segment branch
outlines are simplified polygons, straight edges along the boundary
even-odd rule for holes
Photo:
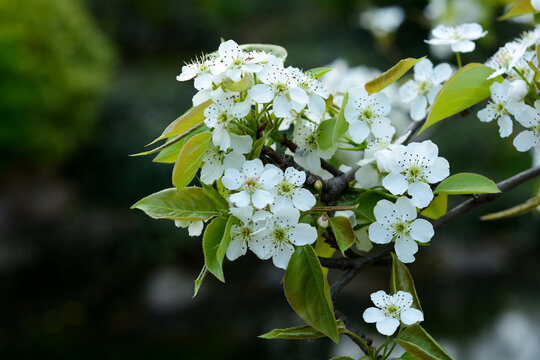
[[[347,317],[339,310],[335,309],[335,314],[336,318],[342,320],[344,324],[346,329],[354,334],[344,333],[356,344],[357,344],[365,355],[369,355],[373,350],[372,346],[373,340],[360,333],[358,330],[351,326],[349,321]],[[358,339],[362,339],[362,341]]]

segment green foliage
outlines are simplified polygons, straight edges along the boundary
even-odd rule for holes
[[[307,324],[320,331],[337,343],[339,342],[338,331],[333,306],[331,299],[329,286],[325,275],[314,250],[310,245],[306,245],[297,248],[291,257],[284,278],[284,289],[285,295],[290,305],[295,311]]]
[[[312,76],[313,78],[318,79],[320,78],[329,72],[333,70],[333,68],[327,67],[319,67],[311,69],[305,72],[308,74]]]
[[[108,87],[114,64],[114,53],[111,45],[95,25],[80,1],[63,0],[59,1],[41,0],[26,0],[22,1],[0,0],[0,106],[0,149],[3,154],[2,159],[22,157],[35,164],[50,165],[61,162],[86,141],[91,138],[101,97]]]
[[[455,360],[419,325],[411,325],[399,334],[397,341],[406,351],[421,360]]]
[[[289,328],[281,329],[275,329],[269,332],[259,336],[259,338],[270,339],[312,339],[316,338],[325,337],[326,335],[319,331],[308,325],[303,325]],[[342,320],[337,320],[336,324],[339,334],[348,332]]]
[[[393,295],[398,291],[403,291],[411,293],[413,297],[413,307],[421,311],[422,309],[420,303],[414,284],[412,277],[408,269],[397,257],[393,252],[392,255],[392,264],[390,284],[390,290]]]
[[[406,352],[402,354],[400,358],[396,359],[399,360],[417,360],[419,359],[415,356],[407,352]]]
[[[465,194],[492,193],[500,193],[500,191],[495,183],[491,180],[481,175],[472,173],[460,173],[451,176],[441,182],[434,191],[434,194],[450,194],[454,195]]]
[[[330,226],[335,237],[338,245],[343,254],[353,244],[355,240],[355,236],[352,225],[349,219],[345,217],[341,216],[329,217]]]
[[[502,211],[482,216],[480,220],[498,220],[521,215],[532,211],[536,209],[540,206],[540,195],[530,199],[523,203]]]
[[[343,99],[343,100],[340,112],[337,118],[333,118],[324,121],[320,123],[319,130],[319,135],[318,144],[322,150],[326,150],[334,148],[337,144],[338,140],[344,135],[348,128],[348,124],[345,118],[344,112],[346,105],[348,101],[348,94],[346,94]]]
[[[205,132],[191,137],[182,149],[178,158],[176,161],[172,174],[172,182],[175,187],[180,190],[187,186],[195,176],[200,167],[212,136],[211,132]]]
[[[204,279],[205,278],[208,271],[208,270],[205,264],[200,273],[194,283],[194,293],[193,298],[197,296],[198,293]]]
[[[458,113],[483,100],[490,96],[489,86],[495,81],[500,81],[500,76],[490,80],[486,79],[495,71],[493,69],[482,64],[476,63],[470,63],[459,70],[447,81],[446,81],[435,99],[425,123],[421,130],[422,131],[443,119]]]
[[[420,214],[426,217],[433,219],[437,219],[441,217],[446,214],[447,210],[448,194],[440,194],[436,195],[428,207],[422,210]]]
[[[254,159],[259,158],[261,152],[264,145],[265,145],[269,132],[265,132],[263,136],[255,141],[251,150],[248,156],[249,159]]]
[[[207,227],[203,236],[203,246],[205,262],[205,265],[209,271],[217,277],[220,281],[225,282],[222,267],[223,260],[231,238],[230,231],[233,221],[232,217],[227,218],[219,217],[213,220]]]
[[[187,220],[187,221],[206,220],[215,216],[228,215],[228,207],[216,202],[213,198],[204,193],[202,188],[194,187],[188,187],[179,191],[175,188],[171,188],[163,190],[143,198],[131,207],[133,209],[139,209],[145,212],[149,216],[156,219]]]
[[[532,13],[536,13],[536,10],[532,7],[531,2],[531,0],[516,0],[510,7],[503,16],[502,16],[497,19],[501,20],[505,20],[527,14]]]
[[[376,220],[373,211],[374,206],[376,205],[379,200],[386,199],[395,202],[397,197],[387,193],[381,191],[375,190],[369,190],[364,192],[363,192],[357,197],[357,201],[359,205],[354,211],[359,219],[363,219],[368,222],[373,222]]]
[[[414,58],[408,58],[400,60],[398,63],[388,70],[365,84],[365,88],[368,93],[371,94],[375,93],[385,88],[396,81],[400,78],[411,68],[419,61],[425,57],[416,59]]]

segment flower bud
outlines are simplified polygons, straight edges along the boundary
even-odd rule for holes
[[[527,95],[528,91],[528,87],[525,81],[519,79],[514,81],[513,81],[510,86],[508,95],[512,100],[516,101],[520,101]]]
[[[314,184],[314,188],[317,190],[321,190],[323,185],[321,180],[316,180]]]
[[[327,228],[329,225],[329,220],[327,216],[323,215],[321,215],[317,220],[318,225],[323,228]]]

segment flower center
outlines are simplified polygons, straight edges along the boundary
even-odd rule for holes
[[[244,187],[246,191],[250,193],[257,189],[258,187],[258,178],[254,177],[250,177],[252,178],[246,178],[246,180],[244,182]]]
[[[273,231],[271,235],[274,238],[275,242],[281,243],[286,241],[287,237],[286,238],[287,232],[283,228],[276,226]]]
[[[286,94],[288,89],[286,84],[283,83],[279,83],[275,85],[275,93],[279,94],[277,95],[282,95]]]
[[[420,93],[420,94],[425,95],[426,95],[431,87],[431,83],[427,81],[420,81],[417,86]]]
[[[397,236],[403,235],[408,236],[410,232],[409,227],[409,223],[407,222],[398,222],[394,224],[393,225],[392,227],[394,231],[394,235]]]
[[[403,175],[407,177],[409,183],[412,183],[416,181],[423,181],[424,179],[423,168],[417,165],[414,165],[409,168],[406,171]]]
[[[394,305],[389,305],[385,310],[386,315],[391,317],[398,318],[399,314],[399,308]]]
[[[251,228],[250,228],[246,226],[241,229],[240,234],[243,239],[246,240],[250,239],[252,232]]]
[[[284,180],[284,181],[279,184],[278,187],[278,194],[282,196],[289,197],[289,199],[292,195],[291,193],[294,188],[292,185]]]
[[[370,110],[369,108],[363,110],[362,115],[364,119],[369,120],[374,117],[374,113],[371,108]]]

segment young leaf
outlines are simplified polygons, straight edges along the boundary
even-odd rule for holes
[[[536,209],[540,206],[540,196],[537,196],[523,203],[502,211],[482,216],[480,219],[483,220],[497,220],[517,216],[527,213]]]
[[[441,217],[446,214],[447,210],[447,206],[448,194],[440,194],[436,195],[428,207],[422,210],[420,214],[426,217],[433,219],[437,219]]]
[[[228,208],[229,204],[225,198],[220,194],[220,192],[211,185],[204,184],[202,181],[201,183],[203,190],[203,192],[208,196],[221,208]]]
[[[323,121],[319,126],[318,134],[319,133],[318,143],[321,149],[324,150],[331,149],[335,147],[339,139],[344,135],[348,128],[348,124],[345,118],[344,112],[348,101],[348,94],[346,94],[343,99],[343,100],[340,112],[337,118],[332,118],[328,120]]]
[[[248,159],[254,159],[259,158],[262,149],[267,139],[269,132],[265,132],[263,136],[255,141],[253,144],[252,150],[250,152],[248,156]]]
[[[400,358],[399,358],[395,360],[420,360],[417,357],[407,352],[406,352],[402,354]]]
[[[194,187],[188,187],[179,191],[175,188],[166,189],[145,197],[132,206],[131,209],[140,209],[149,216],[156,219],[186,220],[191,221],[202,220],[206,220],[216,216],[227,215],[229,208],[215,202],[214,200],[204,193],[202,188]]]
[[[391,253],[393,260],[392,265],[390,285],[390,290],[393,295],[398,291],[403,291],[411,293],[413,297],[413,302],[412,306],[418,310],[422,311],[420,303],[414,284],[412,277],[408,269],[397,257],[394,253]]]
[[[399,62],[388,70],[365,84],[365,88],[368,93],[371,94],[375,93],[383,89],[396,81],[400,78],[411,68],[419,61],[426,56],[417,59],[413,58],[408,58],[400,60]]]
[[[275,329],[269,332],[259,336],[259,338],[270,339],[312,339],[316,338],[325,337],[326,335],[319,331],[308,325],[303,325],[289,328],[281,329]],[[345,326],[342,320],[337,320],[336,322],[338,333],[345,333],[348,331]]]
[[[489,97],[490,93],[489,87],[495,80],[500,81],[500,76],[494,79],[487,79],[495,70],[480,63],[470,63],[459,70],[444,84],[435,99],[425,123],[421,130],[422,131],[443,119],[460,112],[481,101]]]
[[[239,46],[243,50],[247,52],[252,51],[263,51],[271,54],[275,56],[285,62],[287,57],[287,53],[286,49],[278,45],[268,44],[243,44]]]
[[[500,193],[500,191],[495,183],[491,180],[481,175],[470,173],[460,173],[451,176],[442,181],[434,190],[434,194],[449,194],[453,195],[466,194],[491,193]]]
[[[396,340],[406,351],[421,360],[455,360],[419,325],[413,325],[408,327],[403,331],[400,334]]]
[[[532,7],[531,2],[531,0],[517,0],[517,1],[513,3],[504,15],[498,18],[498,20],[505,20],[530,13],[534,13],[537,11]]]
[[[290,305],[295,311],[307,324],[320,331],[330,338],[336,343],[339,341],[338,332],[333,306],[330,295],[330,289],[326,278],[323,273],[322,268],[315,252],[310,245],[305,245],[297,248],[291,257],[284,278],[284,289],[285,295]]]
[[[192,298],[196,297],[198,293],[203,281],[206,276],[207,272],[207,268],[206,265],[204,265],[200,273],[195,281],[194,292],[194,294]]]
[[[176,161],[183,147],[189,138],[186,136],[177,142],[163,149],[154,157],[153,162],[162,163],[170,163],[174,164]]]
[[[213,220],[207,227],[203,236],[203,245],[205,264],[208,270],[217,277],[220,281],[225,282],[222,267],[223,260],[225,253],[230,241],[230,229],[233,222],[232,217],[227,218],[219,217]]]
[[[306,73],[316,79],[318,79],[320,78],[329,72],[333,70],[333,68],[327,67],[319,67],[311,69],[307,71],[306,72]]]
[[[180,190],[187,186],[195,176],[202,162],[212,136],[210,131],[192,136],[182,149],[173,169],[172,178],[173,185],[179,190]]]
[[[349,219],[345,217],[341,216],[337,216],[329,218],[331,228],[340,249],[343,254],[350,246],[354,244],[355,236],[352,225]]]
[[[376,190],[369,190],[360,194],[356,200],[359,205],[357,209],[354,210],[355,214],[361,217],[369,222],[373,222],[376,220],[373,211],[374,206],[376,205],[379,200],[386,199],[391,201],[395,201],[398,197]]]

